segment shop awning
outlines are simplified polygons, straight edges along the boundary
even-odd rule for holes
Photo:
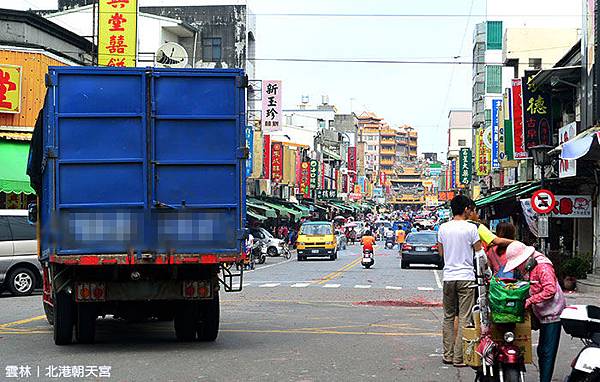
[[[304,217],[308,217],[311,216],[311,212],[310,208],[297,204],[291,204],[287,206],[293,209],[299,210],[299,211],[302,215],[300,216]]]
[[[30,187],[30,180],[26,172],[29,153],[29,142],[5,141],[0,141],[0,192],[22,194],[35,194],[34,190]]]
[[[278,217],[276,211],[271,208],[253,200],[254,199],[248,199],[247,204],[246,202],[247,207],[252,208],[250,209],[260,210],[260,214],[261,214],[268,218],[274,218]]]
[[[528,182],[528,183],[517,184],[496,192],[483,198],[477,200],[475,203],[477,207],[482,207],[512,198],[523,195],[536,189],[540,187],[539,182],[532,183]]]
[[[593,127],[575,136],[575,137],[551,150],[551,153],[560,152],[560,158],[567,160],[583,159],[588,160],[600,160],[600,127]]]
[[[337,160],[341,160],[341,156],[338,154],[332,151],[325,148],[322,148],[322,153],[326,156],[332,159]]]
[[[251,217],[260,221],[268,220],[266,219],[268,218],[264,216],[253,212],[248,210],[247,213],[247,215]]]
[[[532,81],[534,86],[546,85],[548,84],[554,87],[559,84],[567,82],[570,83],[577,82],[580,80],[581,72],[581,65],[577,65],[573,66],[558,67],[546,69],[540,71],[533,77]],[[568,86],[571,84],[565,84]]]
[[[336,207],[340,208],[348,212],[355,212],[354,208],[352,206],[348,206],[341,203],[332,202],[331,204]]]
[[[314,208],[319,209],[323,211],[327,211],[327,208],[325,207],[312,202],[307,202],[305,203],[313,207]]]
[[[302,216],[302,212],[294,210],[283,205],[270,202],[263,201],[261,200],[260,202],[265,205],[279,211],[280,218],[281,217],[289,217],[293,219],[294,220],[299,220]]]

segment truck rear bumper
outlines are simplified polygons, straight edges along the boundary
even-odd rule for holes
[[[75,283],[75,300],[79,302],[133,301],[176,300],[186,300],[211,299],[213,295],[213,290],[218,287],[209,280],[201,281],[162,280],[161,282],[140,280],[138,281],[81,282]]]
[[[242,260],[241,254],[240,256],[209,254],[196,255],[198,254],[150,254],[142,253],[141,256],[134,254],[104,254],[82,255],[54,255],[50,256],[50,262],[53,263],[69,265],[88,265],[92,266],[103,265],[123,265],[146,264],[164,265],[183,264],[205,264],[236,263]]]

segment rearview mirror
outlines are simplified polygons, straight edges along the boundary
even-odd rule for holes
[[[37,223],[38,212],[37,205],[36,203],[30,203],[28,206],[28,223],[34,225]]]

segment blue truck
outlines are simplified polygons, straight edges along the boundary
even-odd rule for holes
[[[30,209],[30,219],[37,222],[40,260],[43,266],[43,303],[48,320],[53,326],[56,345],[70,344],[74,339],[81,344],[94,342],[96,318],[109,315],[126,320],[173,320],[176,338],[182,341],[215,341],[219,328],[219,290],[240,291],[242,273],[233,271],[242,260],[245,235],[245,164],[248,152],[245,142],[245,106],[247,78],[239,69],[193,69],[50,67],[46,80],[48,88],[44,108],[34,132],[28,172],[39,175],[38,204]]]

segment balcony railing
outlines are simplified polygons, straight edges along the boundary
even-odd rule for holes
[[[383,145],[395,145],[396,143],[395,139],[386,138],[382,138],[380,141],[380,144]]]
[[[381,155],[389,155],[394,156],[396,154],[396,150],[385,149],[381,149],[380,152]]]
[[[395,163],[394,162],[393,160],[386,160],[382,159],[381,161],[380,159],[380,165],[384,166],[386,165],[391,166]]]

